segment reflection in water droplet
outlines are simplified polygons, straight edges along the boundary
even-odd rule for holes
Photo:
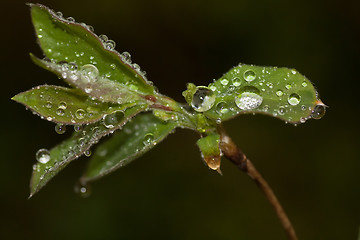
[[[242,93],[235,97],[235,103],[237,106],[239,108],[243,110],[250,110],[258,108],[261,104],[263,100],[263,99],[259,94],[260,91],[257,88],[249,86],[247,87],[242,88]]]
[[[96,66],[95,66],[91,64],[87,64],[83,66],[82,66],[80,70],[81,78],[89,82],[93,82],[97,80],[97,78],[99,75],[99,71]]]
[[[117,111],[111,114],[107,115],[106,114],[103,118],[103,123],[106,128],[112,128],[124,120],[125,116],[123,112],[121,111]]]
[[[237,87],[241,85],[241,80],[237,77],[235,77],[232,81],[234,86]]]
[[[229,112],[229,110],[226,102],[219,102],[216,106],[216,112],[221,115],[222,114],[227,114],[225,113]]]
[[[62,124],[56,124],[55,127],[55,132],[59,134],[62,134],[66,132],[66,126]]]
[[[281,90],[278,90],[276,93],[277,97],[278,95],[279,97],[283,95],[285,93]]]
[[[326,111],[326,106],[321,104],[318,105],[317,104],[311,114],[311,117],[314,119],[320,119],[325,115]]]
[[[290,95],[288,99],[288,103],[293,106],[298,105],[300,102],[301,98],[298,94],[294,93]]]
[[[256,73],[252,70],[248,70],[244,72],[244,79],[249,82],[253,81],[253,79],[254,81],[256,77]]]
[[[88,184],[83,184],[80,182],[79,182],[75,185],[74,189],[75,193],[81,197],[85,198],[90,196],[91,194],[91,190],[92,190],[90,185]]]
[[[191,105],[195,111],[199,112],[203,112],[208,110],[212,108],[215,102],[216,95],[215,94],[212,90],[206,87],[200,86],[199,86],[193,96],[192,100]]]
[[[39,149],[36,153],[36,160],[41,163],[45,164],[45,163],[49,162],[50,158],[51,158],[50,156],[50,152],[46,149]]]
[[[86,113],[85,114],[85,110],[81,109],[77,109],[79,110],[76,110],[75,115],[77,119],[83,119],[84,118]]]

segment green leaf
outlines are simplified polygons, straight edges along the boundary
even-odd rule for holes
[[[70,139],[66,140],[49,151],[49,159],[45,161],[40,161],[34,165],[32,177],[30,185],[30,190],[31,192],[30,197],[40,190],[44,186],[60,171],[73,160],[79,157],[101,138],[106,135],[122,127],[129,120],[140,112],[145,110],[147,106],[145,105],[138,105],[131,108],[127,108],[122,115],[117,113],[114,115],[109,115],[102,121],[92,124],[86,125],[82,130],[75,132]]]
[[[153,94],[155,91],[153,86],[146,79],[143,72],[139,68],[138,64],[132,64],[127,53],[120,54],[113,49],[115,42],[108,40],[106,36],[102,35],[101,38],[94,34],[87,25],[74,22],[73,19],[65,19],[58,15],[48,8],[39,4],[30,4],[32,19],[40,45],[46,57],[52,61],[58,63],[63,61],[74,64],[80,69],[82,66],[90,64],[97,67],[100,76],[104,76],[111,80],[125,85],[130,86],[140,93],[147,94]]]
[[[221,174],[220,168],[221,158],[219,142],[220,144],[220,135],[216,133],[213,133],[205,137],[201,138],[197,141],[197,144],[202,154],[203,159],[209,168],[217,171]]]
[[[36,87],[30,90],[16,95],[12,99],[24,105],[36,114],[49,121],[73,125],[74,124],[86,124],[96,122],[108,114],[122,110],[135,104],[112,105],[93,100],[76,89],[72,89],[56,86],[51,86],[45,85]]]
[[[89,64],[84,66],[79,70],[71,64],[64,63],[60,64],[55,63],[39,59],[34,56],[30,54],[32,60],[38,65],[44,68],[53,72],[63,79],[71,85],[78,88],[91,97],[103,102],[110,102],[119,104],[128,103],[136,101],[143,101],[141,102],[146,103],[145,96],[140,94],[135,91],[136,88],[113,81],[110,80],[103,76],[99,76],[97,68],[93,65]]]
[[[85,185],[88,181],[93,181],[118,169],[119,168],[124,166],[151,149],[162,140],[178,126],[178,123],[174,121],[163,121],[154,116],[152,113],[144,113],[137,116],[123,127],[122,131],[118,132],[109,140],[97,148],[89,163],[89,165],[80,182]]]
[[[207,87],[196,87],[189,85],[188,90],[183,93],[187,101],[196,111],[204,113],[208,118],[220,121],[227,120],[237,115],[245,113],[261,113],[276,117],[288,122],[295,123],[304,122],[311,117],[316,118],[325,113],[325,106],[317,97],[317,93],[313,85],[309,80],[294,69],[271,67],[264,67],[241,64],[232,69],[219,79]]]

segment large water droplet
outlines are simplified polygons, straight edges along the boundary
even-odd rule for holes
[[[66,126],[62,124],[56,124],[55,127],[55,132],[59,134],[62,134],[66,132]]]
[[[301,98],[298,94],[294,93],[290,95],[288,99],[288,103],[293,106],[298,105],[300,102]]]
[[[245,87],[242,89],[242,93],[235,97],[235,103],[237,106],[239,108],[243,110],[250,110],[258,108],[261,104],[263,100],[263,99],[259,94],[260,91],[257,88],[249,86],[247,87]]]
[[[79,110],[76,110],[75,115],[77,119],[83,119],[84,118],[86,114],[85,110],[81,109],[77,109]]]
[[[45,163],[49,162],[50,158],[51,158],[50,156],[50,152],[46,149],[39,149],[36,153],[36,160],[41,163],[45,164]]]
[[[244,79],[249,82],[253,81],[253,79],[254,81],[256,77],[256,73],[252,70],[248,70],[244,72]]]
[[[326,106],[322,104],[319,104],[318,106],[317,104],[311,114],[311,117],[314,119],[320,119],[325,115],[326,111]]]
[[[216,96],[214,92],[210,89],[206,87],[200,86],[199,86],[193,96],[192,100],[191,105],[195,111],[199,112],[203,112],[208,110],[212,108],[214,104]]]
[[[95,66],[91,64],[85,64],[87,65],[83,65],[80,70],[81,77],[85,80],[89,82],[93,82],[97,80],[97,78],[99,75],[99,71],[96,66]]]
[[[221,115],[222,114],[227,114],[225,113],[229,112],[228,106],[226,102],[219,102],[216,106],[216,112]]]
[[[123,120],[124,120],[124,113],[121,111],[117,111],[113,113],[108,115],[104,116],[103,121],[104,126],[107,128],[112,128]]]

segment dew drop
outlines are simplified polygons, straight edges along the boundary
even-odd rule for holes
[[[303,87],[307,87],[308,85],[306,81],[305,80],[302,84]]]
[[[241,85],[241,80],[237,77],[235,77],[232,81],[234,86],[237,87]]]
[[[317,104],[311,114],[311,117],[314,119],[320,119],[325,115],[326,111],[326,106],[322,104],[319,104],[318,106]]]
[[[85,93],[89,94],[94,90],[90,87],[87,87],[84,89]]]
[[[97,78],[99,75],[99,71],[96,66],[95,66],[91,64],[87,64],[83,66],[82,66],[80,70],[81,77],[87,81],[89,82],[93,82],[97,80]]]
[[[283,95],[285,93],[281,90],[277,90],[276,93],[277,96],[279,97]]]
[[[300,123],[305,123],[306,122],[306,118],[300,118]]]
[[[80,182],[79,182],[75,185],[74,189],[75,193],[81,197],[84,198],[89,197],[91,195],[91,191],[92,189],[90,185],[88,184],[83,184]]]
[[[301,110],[305,111],[306,110],[306,106],[304,105],[302,105],[301,108]]]
[[[105,45],[106,49],[111,50],[113,50],[114,49],[116,45],[115,41],[111,40],[107,40],[105,43]]]
[[[70,22],[75,22],[75,19],[72,17],[68,17],[66,20]]]
[[[286,109],[284,107],[280,107],[278,110],[278,112],[280,115],[284,115],[286,113]]]
[[[82,131],[83,127],[82,125],[78,124],[76,125],[74,125],[74,130],[75,132],[79,132]]]
[[[58,106],[59,109],[64,109],[64,111],[67,107],[67,106],[66,102],[60,102]]]
[[[49,100],[46,104],[46,108],[52,108],[52,104]]]
[[[248,70],[244,72],[244,78],[247,82],[251,82],[251,81],[255,80],[256,76],[256,73],[252,70]]]
[[[290,95],[288,99],[288,103],[293,106],[298,105],[300,102],[301,98],[298,94],[294,93]]]
[[[50,156],[50,152],[46,149],[39,149],[36,153],[36,160],[41,163],[45,164],[45,163],[49,162],[50,158],[51,158]]]
[[[99,35],[100,40],[105,43],[105,42],[109,40],[107,36],[103,34]]]
[[[215,86],[211,86],[209,87],[212,91],[216,91],[217,88]]]
[[[131,57],[130,53],[126,52],[122,52],[124,53],[120,53],[122,54],[120,55],[123,61],[128,62],[126,63],[131,63]]]
[[[92,153],[93,152],[89,149],[85,151],[84,154],[86,157],[90,157]]]
[[[56,124],[55,127],[55,132],[59,134],[62,134],[66,132],[66,126],[62,124]]]
[[[152,133],[147,133],[144,137],[143,144],[146,146],[150,145],[153,141],[154,139],[154,137]]]
[[[263,99],[259,94],[260,91],[257,88],[249,86],[248,87],[244,87],[239,95],[235,97],[235,103],[237,106],[239,108],[243,110],[250,110],[258,108],[261,104],[263,100]]]
[[[285,88],[289,90],[289,88],[290,90],[292,86],[291,85],[291,84],[287,84],[286,83]]]
[[[111,69],[115,70],[116,69],[116,65],[114,64],[110,64]]]
[[[83,119],[84,118],[86,113],[85,110],[81,109],[77,109],[79,110],[76,110],[75,115],[77,119]]]
[[[199,86],[193,96],[192,100],[191,105],[195,111],[199,112],[203,112],[208,110],[212,108],[215,102],[216,94],[210,89],[206,87],[200,86]]]
[[[228,85],[229,81],[227,79],[223,79],[219,82],[224,86]]]
[[[58,108],[56,112],[56,113],[58,116],[62,116],[66,113],[65,112],[63,108]]]
[[[225,114],[229,112],[229,110],[226,102],[219,102],[216,106],[216,112],[221,115],[221,114]]]
[[[124,120],[125,116],[123,112],[121,111],[117,111],[111,114],[107,115],[106,114],[103,118],[103,123],[106,128],[112,128],[119,123]]]

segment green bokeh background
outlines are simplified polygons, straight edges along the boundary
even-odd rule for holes
[[[197,85],[205,85],[240,62],[261,65],[293,67],[312,80],[319,90],[322,100],[330,107],[325,117],[318,121],[313,120],[296,127],[266,116],[242,116],[225,123],[229,133],[262,173],[273,188],[294,224],[300,239],[357,239],[360,222],[360,189],[359,126],[358,122],[359,104],[360,9],[358,1],[305,1],[200,0],[171,1],[167,0],[111,0],[91,1],[63,0],[40,2],[77,20],[93,25],[97,34],[104,33],[117,42],[117,51],[128,51],[161,91],[179,101],[183,101],[181,94],[187,82],[193,82]],[[65,85],[53,75],[32,64],[28,56],[29,51],[42,56],[36,43],[27,6],[23,0],[3,0],[1,7],[1,101],[2,111],[1,116],[0,235],[1,239],[228,239],[287,239],[272,209],[256,185],[245,175],[224,159],[222,166],[223,176],[207,169],[202,162],[195,143],[197,137],[194,132],[179,130],[137,161],[93,184],[93,195],[83,200],[73,193],[73,186],[86,164],[86,157],[73,162],[32,199],[27,200],[29,179],[37,148],[50,148],[67,136],[56,135],[53,124],[41,120],[10,99],[15,94],[42,83]]]

